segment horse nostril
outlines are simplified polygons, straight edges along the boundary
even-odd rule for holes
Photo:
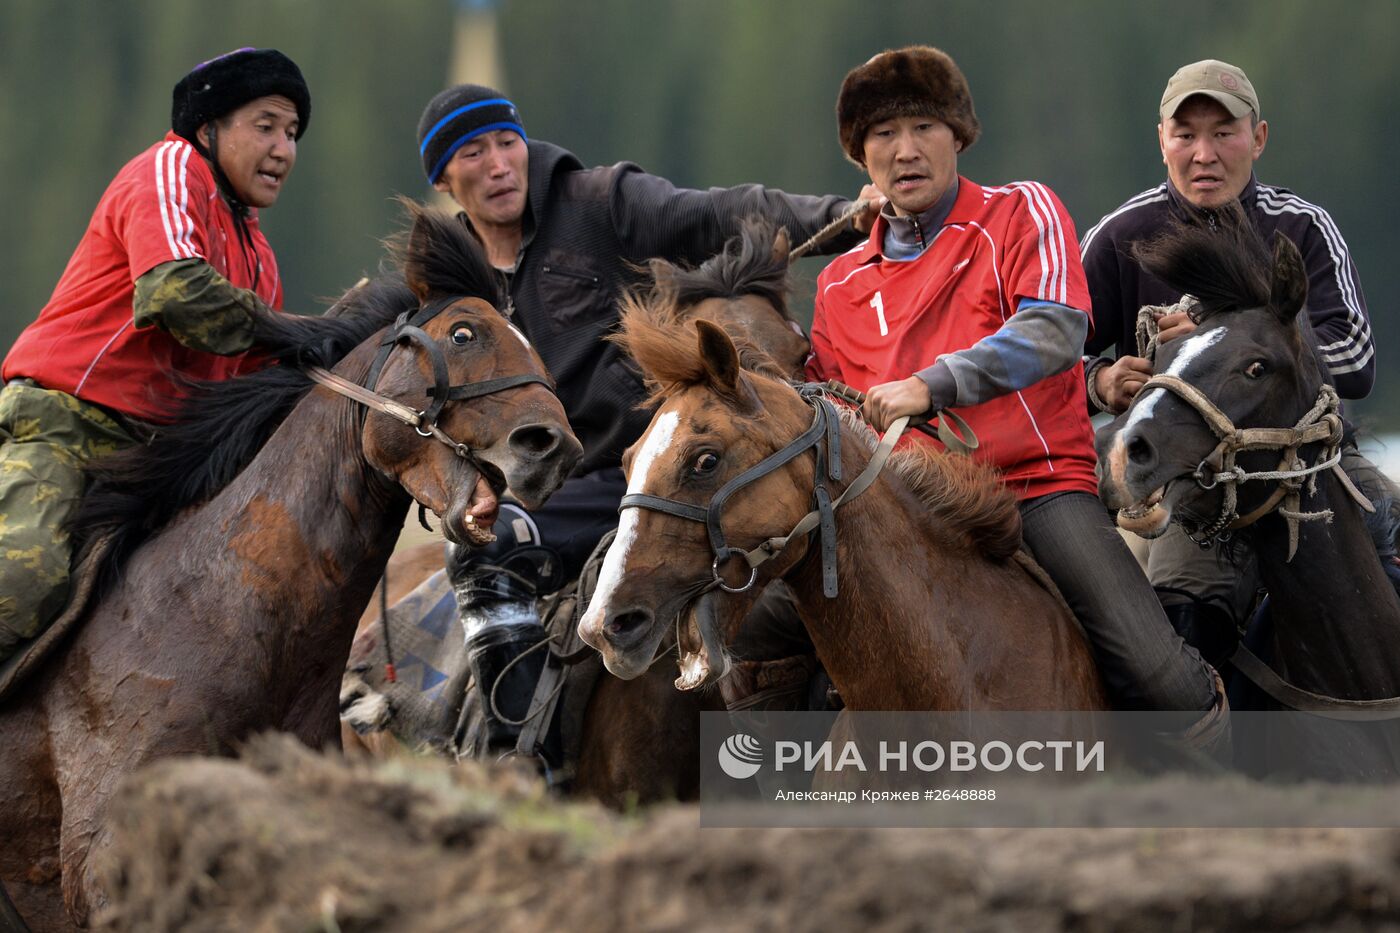
[[[553,453],[562,441],[562,432],[555,428],[542,424],[522,426],[513,430],[508,437],[508,445],[514,451],[522,455],[534,458],[541,458]]]
[[[1128,459],[1135,465],[1142,466],[1149,465],[1155,462],[1155,452],[1153,444],[1140,434],[1136,434],[1128,439],[1126,447]]]
[[[649,629],[652,615],[648,610],[638,609],[614,614],[608,618],[603,627],[604,637],[614,645],[626,644],[639,640]]]

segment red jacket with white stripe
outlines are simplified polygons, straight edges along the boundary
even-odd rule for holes
[[[135,280],[164,262],[194,258],[205,260],[235,286],[252,290],[271,307],[281,308],[282,292],[275,256],[259,228],[256,211],[250,211],[247,221],[252,253],[239,240],[232,211],[220,194],[208,164],[185,139],[169,131],[164,138],[123,167],[104,193],[47,306],[17,340],[4,360],[3,379],[29,377],[45,388],[62,391],[144,421],[163,422],[172,416],[172,401],[185,394],[172,375],[199,380],[222,380],[258,366],[257,354],[224,357],[189,349],[157,327],[135,328],[132,307]]]
[[[814,380],[837,379],[862,390],[908,377],[933,365],[940,355],[961,351],[1000,331],[1024,300],[1060,304],[1087,313],[1089,298],[1071,219],[1051,190],[1035,182],[987,188],[960,177],[958,195],[939,232],[919,257],[902,263],[881,255],[885,222],[878,219],[867,241],[833,261],[819,277],[811,338],[814,350],[807,371]],[[1025,387],[959,410],[982,442],[975,456],[999,468],[1008,487],[1022,500],[1062,491],[1097,492],[1092,431],[1086,411],[1082,366],[1077,365]]]

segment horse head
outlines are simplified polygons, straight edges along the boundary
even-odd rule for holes
[[[643,370],[659,406],[646,432],[624,457],[629,496],[658,497],[690,511],[689,520],[673,512],[624,506],[617,536],[606,557],[596,590],[578,630],[584,641],[599,650],[609,671],[627,680],[643,673],[674,634],[681,656],[680,688],[695,688],[724,670],[724,649],[765,583],[795,565],[807,551],[806,538],[795,542],[760,575],[733,556],[733,548],[752,548],[769,538],[786,534],[807,511],[815,474],[811,458],[798,456],[757,478],[718,505],[712,500],[730,481],[779,450],[812,425],[813,409],[780,378],[774,363],[747,347],[740,349],[720,327],[706,320],[677,322],[632,297],[624,302],[621,340]],[[729,553],[715,555],[711,524],[722,529]],[[709,522],[695,517],[706,510]]]
[[[787,307],[790,241],[786,231],[761,218],[749,218],[743,222],[740,233],[728,239],[723,250],[694,269],[655,258],[648,263],[654,286],[646,301],[654,307],[669,307],[669,314],[679,320],[711,320],[738,341],[762,349],[790,379],[800,380],[811,345]]]
[[[413,498],[442,518],[445,535],[456,543],[485,543],[496,516],[499,495],[507,489],[528,508],[537,508],[567,477],[582,454],[543,362],[523,334],[497,310],[498,279],[470,234],[453,218],[410,205],[414,223],[400,254],[405,278],[420,306],[386,332],[366,384],[373,393],[419,412],[422,424],[413,428],[377,410],[366,416],[361,448],[371,465],[400,484]]]
[[[1327,392],[1309,342],[1300,329],[1298,314],[1307,296],[1307,276],[1298,250],[1287,237],[1276,236],[1271,256],[1239,210],[1226,214],[1219,229],[1184,225],[1135,250],[1139,262],[1150,273],[1199,301],[1197,330],[1159,347],[1154,376],[1123,414],[1096,434],[1100,494],[1108,506],[1120,509],[1119,526],[1148,538],[1163,534],[1173,517],[1208,537],[1218,534],[1236,516],[1269,507],[1270,484],[1221,481],[1222,471],[1241,474],[1294,468],[1292,451],[1280,465],[1280,450],[1288,451],[1287,435]],[[1339,419],[1320,432],[1291,436],[1314,445],[1318,434],[1339,431]]]

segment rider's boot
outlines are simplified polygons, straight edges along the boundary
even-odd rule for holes
[[[732,649],[738,659],[718,685],[729,711],[790,711],[824,707],[810,705],[809,694],[814,674],[818,669],[814,649],[799,616],[790,590],[780,580],[769,584],[748,614]]]
[[[1163,609],[1173,627],[1185,642],[1195,648],[1206,662],[1217,669],[1229,660],[1239,643],[1240,631],[1231,613],[1220,605],[1200,600],[1163,606]]]
[[[535,608],[535,586],[518,572],[483,562],[478,552],[455,546],[448,557],[448,569],[465,635],[468,658],[484,718],[488,751],[500,754],[514,749],[533,697],[545,660],[547,635]]]

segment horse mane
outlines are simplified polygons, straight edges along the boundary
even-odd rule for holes
[[[709,379],[704,363],[697,351],[697,321],[682,319],[672,298],[666,293],[629,291],[623,295],[619,302],[621,329],[607,338],[621,346],[640,365],[649,394],[642,407],[656,405],[687,387],[707,383]],[[731,335],[740,356],[741,366],[746,370],[782,381],[786,378],[783,369],[763,350]]]
[[[503,277],[490,264],[479,241],[465,224],[464,217],[429,208],[405,197],[399,199],[410,223],[405,229],[385,240],[390,255],[406,280],[413,283],[415,289],[426,293],[426,300],[450,297],[473,297],[482,299],[498,308],[504,306]]]
[[[787,250],[775,253],[774,245],[782,231],[771,221],[758,215],[742,220],[740,232],[726,240],[722,251],[695,267],[672,263],[663,259],[652,259],[647,264],[652,280],[653,300],[665,301],[677,310],[711,298],[736,299],[752,295],[767,301],[788,321],[795,320],[787,304],[789,288]]]
[[[924,443],[911,443],[893,452],[885,464],[947,528],[966,537],[970,546],[991,560],[1000,561],[1011,558],[1022,545],[1021,517],[1015,497],[1001,481],[994,467],[968,457],[947,453]],[[844,404],[836,404],[842,423],[851,430],[869,451],[874,451],[880,437],[861,417],[857,410]]]
[[[1190,223],[1175,220],[1166,231],[1151,240],[1134,244],[1131,254],[1144,270],[1180,292],[1192,295],[1200,302],[1202,319],[1218,312],[1269,306],[1272,262],[1268,250],[1238,204],[1232,204],[1218,211],[1218,226],[1213,228],[1194,218]]]
[[[386,241],[398,269],[352,287],[322,316],[303,316],[253,309],[254,351],[269,358],[274,365],[224,381],[185,381],[187,396],[172,408],[173,422],[158,428],[153,439],[93,462],[85,470],[88,487],[67,527],[80,561],[102,540],[112,539],[99,570],[99,587],[106,590],[131,554],[183,510],[209,501],[250,463],[286,417],[315,384],[302,368],[311,366],[332,367],[354,349],[420,303],[415,289],[426,285],[429,295],[462,295],[496,301],[499,284],[468,230],[454,219],[404,201],[413,229]]]

